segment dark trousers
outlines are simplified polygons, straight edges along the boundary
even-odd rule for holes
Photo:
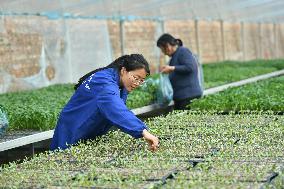
[[[189,98],[181,100],[174,100],[174,109],[177,110],[189,110],[190,108],[189,106],[191,102],[191,99]]]

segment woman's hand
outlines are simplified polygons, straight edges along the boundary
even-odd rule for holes
[[[145,129],[144,129],[142,134],[144,138],[148,143],[149,145],[149,149],[154,152],[155,151],[157,150],[159,146],[159,142],[158,138],[150,133]]]
[[[170,73],[174,71],[175,67],[173,66],[165,65],[161,67],[161,72],[164,73]]]

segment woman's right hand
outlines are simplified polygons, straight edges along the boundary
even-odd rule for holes
[[[145,129],[144,129],[142,134],[144,138],[148,143],[149,145],[149,149],[154,152],[155,150],[156,152],[159,146],[159,139],[155,136],[150,133]]]
[[[174,71],[175,69],[175,67],[173,66],[165,65],[160,68],[161,72],[161,73],[165,73],[168,74]]]

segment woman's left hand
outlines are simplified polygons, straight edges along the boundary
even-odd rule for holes
[[[162,66],[161,69],[161,73],[170,73],[174,71],[175,67],[174,66],[164,65],[166,66]]]

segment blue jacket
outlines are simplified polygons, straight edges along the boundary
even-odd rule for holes
[[[80,140],[93,139],[96,137],[107,133],[111,126],[115,126],[124,132],[136,138],[142,137],[142,131],[147,128],[145,124],[134,115],[126,106],[126,101],[128,93],[125,88],[120,89],[119,86],[120,78],[117,70],[113,68],[109,68],[97,72],[89,77],[80,85],[64,108],[60,114],[51,144],[51,150],[59,148],[64,149],[68,148],[70,144],[75,144]]]
[[[198,77],[198,66],[190,50],[184,47],[178,47],[174,54],[173,54],[169,64],[171,66],[175,66],[175,70],[169,74],[169,78],[171,82],[173,89],[173,99],[176,100],[183,100],[189,98],[191,99],[202,96],[202,90],[199,84]]]

